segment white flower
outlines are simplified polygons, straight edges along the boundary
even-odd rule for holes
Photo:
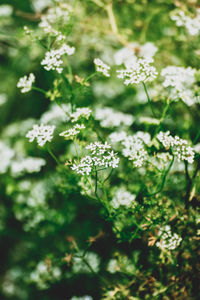
[[[42,14],[41,21],[38,26],[43,29],[45,33],[52,34],[56,36],[57,36],[61,33],[58,30],[58,25],[60,25],[60,27],[66,26],[70,19],[70,14],[72,11],[72,7],[68,4],[59,2],[56,6],[51,7],[47,10],[46,14]],[[48,2],[47,4],[40,0],[37,0],[35,6],[36,10],[41,10],[42,7],[47,6],[48,6]]]
[[[72,268],[74,273],[91,273],[91,269],[88,266],[83,260],[81,257],[74,257],[73,262],[73,266]],[[96,273],[99,271],[100,259],[98,255],[96,253],[92,252],[87,252],[84,256],[85,261],[87,261],[87,262]]]
[[[29,173],[38,172],[42,169],[40,168],[46,164],[45,160],[41,158],[32,157],[28,157],[15,161],[13,161],[11,165],[11,173],[14,177],[22,175],[25,172]]]
[[[159,232],[158,233],[159,238],[160,236],[160,241],[156,242],[156,246],[162,250],[166,250],[165,249],[169,250],[173,250],[177,248],[180,244],[182,240],[182,238],[175,233],[173,234],[171,233],[171,229],[169,225],[167,225],[165,226],[160,228]]]
[[[118,189],[114,197],[110,203],[112,207],[116,209],[121,206],[131,207],[132,205],[133,207],[137,204],[134,201],[136,196],[127,191],[124,187],[122,187]]]
[[[124,64],[127,68],[127,66],[134,65],[136,62],[138,57],[149,60],[152,60],[153,56],[154,56],[158,49],[153,43],[149,42],[148,42],[143,45],[141,45],[137,43],[131,43],[127,45],[127,46],[117,51],[114,55],[114,60],[117,65],[119,65]]]
[[[115,259],[110,259],[107,266],[107,271],[113,274],[117,272],[118,271],[120,271],[120,268],[117,260]]]
[[[50,126],[51,125],[45,125],[41,124],[40,126],[36,124],[37,125],[34,125],[32,130],[31,130],[27,133],[26,137],[29,138],[29,142],[33,142],[35,138],[36,139],[39,146],[43,146],[46,142],[51,142],[52,138],[53,138],[53,134],[55,127],[54,125]]]
[[[52,124],[57,125],[55,124],[64,122],[69,121],[69,115],[68,117],[69,112],[71,109],[71,105],[69,104],[63,104],[61,109],[57,104],[52,104],[49,109],[50,110],[45,111],[42,115],[39,122],[47,124]]]
[[[104,76],[109,77],[110,77],[109,70],[110,70],[110,66],[106,65],[108,64],[103,63],[103,61],[101,59],[97,58],[95,58],[94,61],[94,63],[96,67],[97,72],[99,72],[103,74]]]
[[[165,132],[159,132],[157,136],[157,138],[167,150],[171,147],[173,148],[173,153],[178,159],[178,161],[185,160],[189,162],[187,163],[193,163],[195,153],[193,148],[189,146],[187,141],[177,136],[173,137],[174,136],[171,136],[169,131]]]
[[[175,24],[179,27],[185,27],[190,35],[194,36],[199,34],[200,30],[200,9],[198,9],[197,8],[195,17],[193,17],[193,18],[185,14],[184,11],[178,10],[177,10],[171,15],[171,19],[177,23]]]
[[[164,78],[163,86],[165,87],[169,87],[171,90],[171,98],[172,98],[177,101],[180,97],[188,106],[190,106],[196,103],[197,101],[193,91],[193,86],[195,82],[195,75],[196,69],[189,67],[188,68],[172,66],[168,66],[162,70],[161,74]]]
[[[114,144],[120,142],[121,142],[126,139],[127,135],[128,134],[124,131],[119,131],[121,132],[114,132],[109,135],[109,138],[112,144]]]
[[[81,125],[77,124],[75,125],[74,126],[74,127],[60,133],[59,135],[65,137],[65,139],[72,139],[78,134],[79,134],[82,129],[85,129],[85,127],[82,123]]]
[[[99,142],[94,142],[96,143],[92,143],[85,147],[88,151],[89,149],[90,154],[82,158],[78,164],[74,163],[72,167],[71,168],[79,174],[83,175],[85,174],[89,175],[93,170],[99,170],[111,167],[113,168],[117,168],[119,163],[119,159],[116,155],[111,149],[110,151],[111,145],[107,144],[107,141],[104,145]]]
[[[40,289],[44,289],[48,288],[49,284],[49,281],[54,280],[59,280],[61,276],[61,271],[59,267],[52,267],[52,265],[49,271],[47,265],[45,262],[41,261],[42,262],[39,262],[35,269],[30,274],[30,281],[31,281],[37,284],[37,285]]]
[[[28,77],[26,76],[23,77],[19,79],[18,84],[17,82],[17,87],[20,88],[21,88],[21,92],[24,93],[29,92],[31,90],[32,86],[32,85],[35,81],[35,77],[33,73],[30,73]]]
[[[117,70],[118,76],[116,77],[125,79],[124,84],[126,85],[133,84],[137,84],[141,82],[151,81],[156,78],[157,74],[158,74],[155,68],[156,67],[151,66],[149,61],[145,59],[138,59],[136,63],[134,65],[126,66],[126,69],[124,70]]]
[[[7,95],[3,93],[1,94],[0,95],[0,106],[4,104],[5,102],[6,104],[7,99]]]
[[[90,108],[86,107],[80,107],[82,108],[77,108],[76,111],[70,114],[71,121],[74,122],[78,121],[80,118],[84,118],[88,119],[90,116],[92,112],[92,110]]]
[[[116,111],[109,107],[105,107],[101,108],[97,108],[95,112],[95,119],[101,121],[100,123],[102,127],[108,128],[111,127],[118,127],[121,125],[129,126],[133,123],[134,119],[134,118],[132,115],[123,113],[118,111]]]
[[[10,5],[3,4],[5,5],[0,5],[0,17],[7,17],[11,16],[13,11],[13,7]]]
[[[4,143],[0,141],[0,155],[1,159],[0,168],[0,174],[2,174],[6,173],[7,170],[10,165],[11,161],[11,160],[13,157],[15,153],[14,152],[11,148]]]
[[[122,153],[124,156],[129,158],[129,160],[132,160],[135,167],[141,167],[148,157],[148,154],[144,147],[144,144],[148,144],[150,141],[150,135],[147,133],[139,132],[134,135],[130,136],[127,136],[122,142],[123,147],[122,152]]]
[[[41,65],[44,65],[44,67],[47,71],[51,70],[55,70],[59,73],[60,73],[64,70],[63,69],[61,66],[63,63],[63,61],[61,57],[65,54],[70,55],[74,54],[75,50],[75,48],[70,46],[66,44],[62,44],[61,48],[54,50],[54,49],[47,52],[46,51],[45,58],[42,60]]]
[[[90,296],[87,295],[85,296],[78,297],[74,296],[69,300],[92,300],[94,299]]]

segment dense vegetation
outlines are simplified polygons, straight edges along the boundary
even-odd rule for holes
[[[4,300],[108,300],[117,299],[140,300],[144,299],[183,300],[199,299],[199,286],[200,264],[199,260],[200,220],[199,204],[200,200],[200,70],[200,7],[197,0],[176,1],[168,0],[17,0],[7,1],[1,0],[0,7],[0,109],[1,113],[0,128],[0,221],[1,260],[0,269],[0,298]]]

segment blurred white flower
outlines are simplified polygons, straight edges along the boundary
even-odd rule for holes
[[[11,172],[12,176],[16,177],[21,175],[24,173],[30,173],[39,172],[41,169],[46,163],[44,159],[35,157],[29,157],[18,160],[14,160],[11,165]]]
[[[198,35],[200,31],[200,8],[198,8],[197,10],[196,8],[196,13],[195,17],[192,17],[188,15],[186,15],[184,11],[180,10],[175,10],[171,15],[171,19],[177,23],[175,24],[179,27],[185,27],[189,34],[193,36]]]
[[[72,268],[74,273],[91,273],[91,269],[88,267],[88,263],[90,265],[93,270],[93,271],[97,273],[99,271],[100,259],[98,255],[96,253],[92,252],[87,252],[84,256],[84,260],[80,257],[74,257],[73,260],[73,264]],[[86,261],[87,263],[84,262]]]
[[[0,5],[0,17],[7,17],[11,16],[13,11],[13,7],[11,5],[3,4],[4,5]]]
[[[120,207],[121,206],[131,207],[135,207],[136,206],[136,202],[134,202],[136,196],[133,194],[132,194],[125,189],[125,187],[120,187],[122,188],[118,188],[118,189],[115,194],[115,195],[110,203],[113,208],[116,209]]]
[[[107,128],[114,127],[118,127],[122,125],[129,126],[133,123],[134,119],[134,118],[132,115],[123,113],[118,111],[116,111],[110,107],[106,107],[100,108],[100,107],[95,109],[95,119],[99,121],[101,126]]]
[[[104,76],[109,77],[110,77],[109,70],[110,70],[110,66],[109,66],[102,61],[101,59],[97,58],[95,58],[94,61],[94,63],[96,67],[97,72],[102,73]]]
[[[13,150],[3,142],[1,140],[0,143],[0,155],[1,159],[0,168],[0,174],[2,174],[6,172],[11,163],[11,159],[12,159],[15,153],[14,150]]]
[[[90,108],[86,107],[80,107],[82,108],[78,108],[74,111],[76,112],[70,113],[70,115],[71,121],[74,122],[78,121],[80,118],[84,118],[88,119],[90,116],[92,112],[92,110]]]

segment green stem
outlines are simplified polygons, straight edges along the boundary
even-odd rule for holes
[[[144,90],[146,94],[149,105],[151,110],[154,117],[156,118],[155,112],[154,112],[151,100],[149,95],[148,92],[146,85],[143,81],[142,82],[144,89]]]
[[[56,162],[59,166],[61,165],[57,158],[56,157],[51,150],[47,144],[47,150],[51,156]]]
[[[46,95],[46,91],[40,88],[33,86],[32,85],[32,89],[40,92]]]
[[[170,105],[170,101],[171,100],[167,99],[166,104],[163,111],[162,115],[159,121],[159,124],[155,131],[154,136],[158,133],[161,127],[161,124],[165,118]]]
[[[165,184],[166,178],[173,164],[174,160],[174,155],[167,169],[162,178],[162,181],[160,187],[157,189],[158,190],[152,193],[148,193],[144,195],[148,197],[154,196],[162,191],[163,188]]]

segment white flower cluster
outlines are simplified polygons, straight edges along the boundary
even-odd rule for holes
[[[120,207],[120,206],[133,207],[133,209],[136,205],[136,202],[134,202],[136,196],[127,191],[124,187],[120,187],[122,188],[118,188],[118,189],[115,194],[115,195],[110,203],[113,208],[116,209]]]
[[[113,168],[117,168],[119,163],[119,159],[114,151],[111,150],[111,145],[107,144],[107,142],[103,144],[99,142],[94,142],[96,143],[92,143],[85,147],[88,151],[89,149],[90,154],[82,158],[79,163],[73,165],[71,168],[79,174],[83,175],[85,174],[89,175],[93,170],[97,170],[97,171],[102,169],[111,167]],[[100,169],[97,168],[100,167]]]
[[[64,137],[66,139],[72,139],[77,135],[79,134],[82,129],[85,129],[85,125],[81,124],[82,125],[77,124],[75,125],[71,128],[67,130],[60,133],[59,135]]]
[[[73,260],[73,266],[72,268],[74,273],[91,273],[91,269],[86,265],[89,264],[94,271],[95,272],[97,273],[99,271],[100,259],[98,255],[94,252],[87,252],[84,256],[84,260],[87,261],[87,264],[86,264],[81,257],[74,257]],[[82,256],[82,253],[81,254]]]
[[[4,5],[0,5],[0,17],[7,17],[11,16],[13,11],[13,7],[10,5],[2,4]]]
[[[50,267],[49,271],[47,265],[45,262],[41,261],[42,262],[39,262],[34,271],[30,273],[30,281],[36,283],[36,284],[40,289],[44,289],[48,288],[49,284],[48,286],[49,281],[55,281],[59,280],[61,276],[61,272],[60,268],[56,267]]]
[[[0,96],[0,106],[5,104],[8,98],[6,94],[5,93],[1,93]]]
[[[175,24],[179,27],[185,27],[190,35],[194,36],[199,34],[200,30],[200,9],[199,7],[196,11],[196,16],[194,17],[193,18],[185,14],[184,11],[178,10],[177,10],[171,15],[171,19],[177,23]]]
[[[148,154],[144,147],[144,144],[148,144],[150,141],[150,136],[148,133],[140,132],[140,131],[135,134],[136,135],[128,136],[122,141],[122,143],[123,147],[122,152],[123,155],[133,161],[133,165],[136,167],[141,167],[148,157]]]
[[[120,267],[118,262],[117,259],[113,259],[115,258],[111,259],[110,259],[107,266],[107,271],[112,274],[116,273],[116,272],[120,271]]]
[[[126,69],[124,70],[118,70],[117,73],[118,73],[117,77],[125,79],[124,83],[125,85],[134,84],[138,84],[142,82],[151,81],[156,78],[157,74],[156,68],[150,65],[150,62],[152,62],[145,59],[138,59],[134,65],[126,66]]]
[[[2,174],[6,173],[7,170],[10,165],[11,161],[11,160],[13,157],[15,153],[14,154],[14,150],[13,150],[3,142],[1,140],[0,142],[0,155],[1,159],[0,168],[0,174]]]
[[[78,121],[80,118],[84,118],[88,119],[90,116],[92,112],[92,110],[90,108],[86,107],[80,107],[82,108],[77,108],[75,112],[71,113],[70,114],[71,121],[74,122]]]
[[[188,68],[172,66],[168,66],[162,70],[161,74],[164,78],[163,86],[165,87],[169,87],[173,90],[171,90],[172,94],[171,97],[175,99],[173,100],[178,100],[178,98],[180,98],[189,106],[195,104],[197,100],[194,94],[193,90],[193,86],[195,82],[195,75],[196,69],[189,67]]]
[[[128,134],[124,131],[118,131],[111,133],[109,136],[109,138],[111,142],[111,144],[115,144],[121,142],[126,139],[127,135]]]
[[[78,296],[74,296],[70,299],[73,300],[92,300],[94,299],[90,296],[86,295],[87,296],[76,297]]]
[[[109,66],[102,61],[101,59],[97,58],[95,58],[94,61],[94,63],[96,67],[97,72],[102,73],[104,76],[109,77],[110,77],[109,70],[110,70],[110,66]]]
[[[100,121],[100,125],[105,128],[116,127],[118,127],[122,125],[129,126],[133,123],[134,119],[134,118],[132,115],[123,113],[115,110],[109,107],[104,107],[102,108],[97,108],[95,112],[95,119],[99,121]]]
[[[41,65],[44,65],[44,67],[47,71],[51,70],[55,70],[59,73],[61,73],[63,70],[64,69],[60,66],[63,64],[62,56],[65,54],[70,55],[74,54],[75,50],[75,48],[70,46],[66,44],[64,44],[58,49],[53,49],[47,52],[46,51],[45,58],[42,60]]]
[[[114,54],[114,58],[115,64],[119,65],[123,64],[126,66],[134,65],[136,62],[138,57],[147,59],[148,60],[152,60],[154,56],[158,49],[153,43],[149,42],[148,42],[143,45],[141,45],[137,43],[131,43],[127,45],[127,46],[119,50]]]
[[[53,103],[50,107],[49,110],[45,111],[42,115],[40,119],[41,124],[42,123],[49,124],[55,124],[53,125],[60,123],[69,121],[69,116],[67,115],[68,113],[71,109],[71,105],[69,104],[63,104],[61,109],[58,105]]]
[[[11,165],[11,173],[14,177],[19,176],[26,172],[29,173],[39,172],[42,169],[40,168],[46,164],[45,160],[41,158],[32,157],[28,157],[17,161],[13,161]]]
[[[17,87],[20,88],[21,88],[21,92],[24,93],[29,92],[31,90],[32,86],[32,85],[35,81],[35,77],[33,73],[30,73],[29,76],[25,76],[20,78],[17,84]]]
[[[40,126],[36,124],[33,127],[33,129],[29,131],[26,135],[27,138],[29,138],[29,142],[33,142],[36,138],[38,145],[42,147],[46,142],[51,142],[52,138],[53,138],[53,134],[55,127],[54,125],[50,126],[51,125],[45,125],[41,124]]]
[[[169,250],[173,250],[177,248],[180,244],[182,240],[182,238],[177,234],[176,233],[172,234],[171,229],[169,225],[167,225],[165,226],[160,228],[159,232],[158,233],[159,238],[160,236],[160,241],[156,242],[156,246],[162,250],[166,250],[165,249]]]
[[[173,137],[174,136],[171,136],[169,131],[165,132],[159,132],[157,136],[157,138],[167,150],[171,147],[173,148],[173,153],[178,159],[178,161],[185,160],[189,163],[193,163],[194,159],[195,152],[193,148],[189,146],[187,141],[177,136]]]
[[[72,10],[72,8],[68,5],[64,3],[59,3],[59,5],[55,5],[54,7],[50,7],[47,11],[46,14],[42,15],[41,20],[40,24],[39,22],[39,27],[43,29],[45,33],[52,34],[58,36],[60,35],[60,33],[57,29],[58,25],[63,26],[68,22],[70,18],[70,14]],[[42,1],[39,1],[39,2],[41,6]]]

